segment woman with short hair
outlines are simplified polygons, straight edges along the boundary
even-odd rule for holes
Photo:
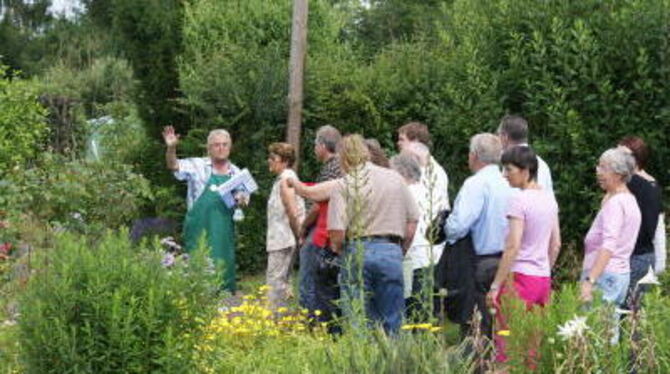
[[[403,260],[403,268],[405,285],[404,292],[406,307],[406,317],[415,322],[424,322],[429,320],[432,311],[428,305],[433,294],[433,290],[431,286],[429,292],[422,298],[422,291],[430,278],[431,265],[435,265],[439,260],[444,246],[432,243],[426,238],[425,233],[432,217],[437,214],[437,206],[429,206],[428,191],[421,182],[422,170],[417,155],[409,151],[404,151],[390,159],[390,167],[402,176],[419,208],[420,215],[416,231],[411,245]],[[429,212],[431,207],[434,212]]]
[[[503,153],[501,160],[504,170],[503,175],[512,187],[520,189],[510,197],[506,215],[509,228],[501,261],[490,289],[487,300],[490,305],[499,308],[500,295],[513,289],[515,294],[524,301],[528,309],[536,305],[542,307],[549,303],[551,290],[551,272],[560,251],[560,234],[557,202],[550,191],[540,186],[537,181],[538,160],[535,152],[528,146],[511,147]],[[504,341],[499,334],[495,334],[498,361],[503,362],[507,360],[504,350]],[[498,312],[497,319],[499,324],[506,325],[503,316]]]
[[[634,249],[638,234],[641,221],[641,213],[636,200],[627,186],[634,172],[635,162],[631,154],[623,149],[618,148],[605,151],[600,157],[596,172],[599,185],[606,192],[602,200],[601,208],[585,238],[585,256],[583,266],[581,289],[581,296],[584,301],[590,301],[592,297],[592,291],[594,286],[602,289],[602,299],[623,307],[630,279],[630,257]]]
[[[621,148],[612,148],[602,154],[596,169],[598,183],[605,192],[600,209],[585,238],[585,255],[581,280],[581,299],[586,302],[592,301],[594,287],[600,288],[603,301],[613,304],[620,308],[624,305],[630,281],[630,258],[635,246],[641,222],[641,213],[635,198],[627,186],[634,172],[635,160],[629,152]],[[618,323],[619,316],[615,314],[614,319],[617,326],[612,329],[611,344],[617,343],[619,334]]]
[[[269,293],[269,300],[272,305],[277,306],[283,304],[290,294],[289,272],[297,243],[297,238],[300,226],[304,217],[305,208],[303,199],[296,195],[294,188],[280,182],[289,178],[298,179],[292,168],[296,155],[295,148],[287,143],[272,143],[268,148],[268,165],[269,171],[277,176],[268,199],[267,208],[267,224],[266,247],[268,254],[268,265],[266,274],[267,284],[270,288]]]

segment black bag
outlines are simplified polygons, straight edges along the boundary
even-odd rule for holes
[[[446,221],[450,213],[450,210],[447,209],[439,211],[436,216],[429,224],[424,234],[426,238],[430,243],[437,244],[443,244],[446,240],[446,234],[444,229]]]
[[[475,253],[470,234],[451,245],[447,244],[435,268],[435,286],[438,294],[442,294],[441,289],[446,290],[446,296],[440,296],[438,306],[444,309],[447,318],[454,323],[462,324],[470,321],[475,303]]]

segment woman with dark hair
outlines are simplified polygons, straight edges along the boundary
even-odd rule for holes
[[[666,252],[665,243],[665,226],[662,205],[662,189],[655,179],[645,171],[649,156],[649,148],[640,137],[628,136],[619,141],[619,145],[631,152],[636,164],[634,173],[626,186],[635,197],[641,212],[641,224],[633,252],[630,259],[630,281],[627,298],[627,305],[632,308],[639,304],[641,294],[647,290],[644,285],[637,286],[638,281],[652,268],[659,274],[665,269]]]
[[[551,287],[551,271],[560,250],[560,234],[558,212],[558,206],[552,194],[537,183],[537,174],[538,164],[535,152],[529,147],[511,147],[503,153],[501,161],[504,168],[504,176],[512,187],[520,189],[510,199],[507,214],[509,228],[501,261],[487,297],[489,305],[500,308],[500,295],[512,289],[525,303],[528,309],[535,305],[544,306],[549,302]],[[496,333],[497,361],[506,362],[503,339]],[[496,320],[504,327],[505,323],[504,319],[499,312]]]

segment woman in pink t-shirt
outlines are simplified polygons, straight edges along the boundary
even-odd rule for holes
[[[501,161],[504,168],[504,176],[512,187],[520,189],[510,199],[507,212],[508,230],[505,247],[501,261],[487,297],[489,304],[499,309],[500,295],[505,287],[524,301],[529,309],[534,305],[544,306],[549,302],[551,287],[551,271],[560,250],[560,234],[557,204],[552,193],[543,189],[536,181],[538,164],[536,154],[529,146],[517,146],[509,149],[503,153]],[[504,341],[496,333],[497,361],[506,361],[504,350]],[[497,313],[497,323],[504,328],[505,322],[501,313]]]
[[[630,275],[630,258],[635,246],[641,221],[641,213],[634,195],[629,190],[626,184],[634,173],[635,167],[635,161],[631,153],[621,148],[614,148],[608,150],[601,155],[596,171],[598,182],[601,188],[606,192],[601,204],[601,208],[584,240],[585,248],[581,287],[581,297],[583,301],[588,302],[592,300],[594,286],[601,290],[603,300],[623,307],[628,287]]]

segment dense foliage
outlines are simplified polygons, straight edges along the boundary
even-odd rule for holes
[[[477,132],[496,130],[499,119],[506,113],[518,113],[530,119],[531,142],[553,170],[566,248],[578,249],[599,202],[593,169],[599,155],[624,135],[634,134],[645,138],[654,151],[649,169],[666,187],[670,181],[663,167],[669,162],[668,141],[670,114],[668,23],[670,19],[668,0],[634,1],[487,1],[443,1],[428,9],[407,2],[412,11],[380,20],[392,2],[372,2],[372,8],[345,15],[346,7],[313,1],[310,17],[310,45],[307,65],[304,138],[302,175],[309,181],[317,170],[310,156],[313,129],[329,122],[346,132],[355,131],[378,138],[388,151],[393,148],[396,128],[410,120],[426,121],[434,137],[433,152],[449,173],[452,199],[468,173],[466,159],[468,139]],[[274,1],[262,7],[250,2],[228,7],[204,0],[187,7],[185,22],[185,50],[180,63],[181,86],[194,118],[188,140],[201,145],[206,131],[218,125],[231,129],[237,143],[232,158],[260,177],[264,191],[271,186],[255,150],[283,137],[285,116],[286,72],[289,9],[287,1]],[[395,30],[391,34],[405,37],[386,38],[364,32],[375,19]],[[417,13],[429,17],[432,32],[415,31]],[[262,228],[263,222],[252,222],[253,227]],[[184,147],[184,155],[194,148]]]
[[[168,271],[161,262],[161,255],[156,246],[144,246],[137,248],[129,243],[126,232],[105,235],[100,241],[92,243],[81,237],[66,235],[59,237],[52,249],[40,252],[31,264],[35,272],[21,298],[20,337],[22,359],[27,373],[105,373],[190,372],[194,366],[195,348],[200,324],[212,314],[216,300],[213,296],[217,290],[212,273],[207,271],[207,256],[204,250],[196,252],[187,262],[177,261]]]
[[[21,167],[35,158],[42,149],[41,145],[47,134],[46,111],[37,101],[38,92],[34,84],[18,79],[6,76],[6,67],[0,64],[0,161],[0,178],[9,170],[16,167]]]
[[[33,167],[26,169],[17,169],[4,182],[0,189],[0,209],[13,216],[18,224],[11,227],[19,230],[13,235],[21,237],[18,223],[26,219],[35,220],[42,223],[83,232],[90,232],[127,225],[138,215],[141,207],[146,201],[153,197],[147,180],[132,171],[129,165],[75,160],[71,162],[60,156],[47,154]]]

